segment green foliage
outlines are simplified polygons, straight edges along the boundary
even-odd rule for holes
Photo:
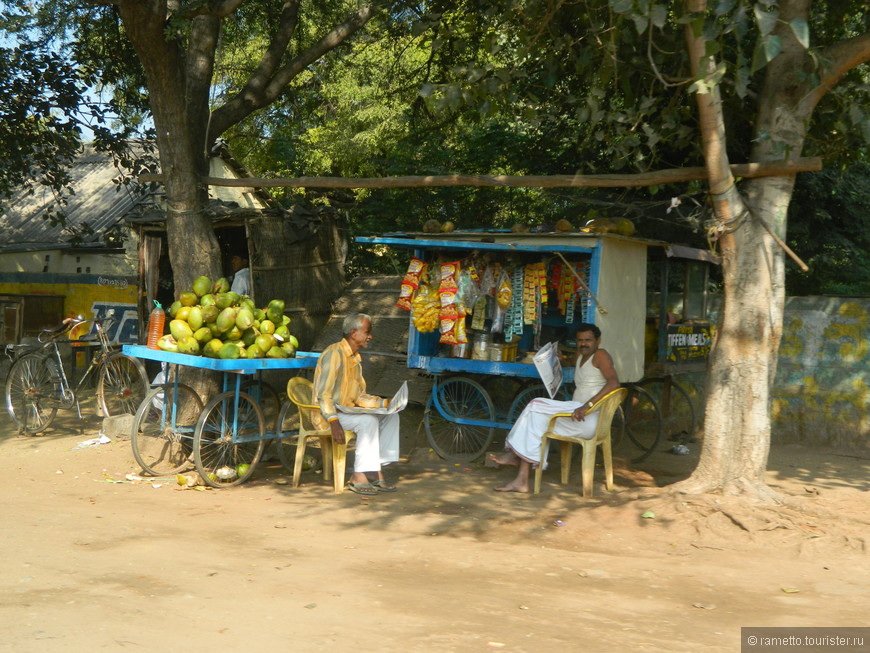
[[[818,173],[800,175],[795,188],[789,216],[789,245],[800,254],[811,269],[805,273],[793,266],[787,268],[787,287],[790,295],[802,295],[870,296],[870,203],[870,164],[864,162],[855,164],[845,169],[830,168]]]
[[[31,188],[36,185],[49,186],[60,198],[69,191],[69,177],[65,169],[79,147],[79,127],[75,119],[84,90],[75,70],[43,43],[30,40],[25,33],[17,34],[15,47],[0,47],[0,95],[4,98],[0,106],[0,159],[4,163],[0,172],[0,197],[7,197],[22,188]],[[27,25],[24,17],[4,14],[0,21],[5,43],[13,39],[9,31],[20,29]],[[58,219],[57,211],[50,210],[47,216]]]

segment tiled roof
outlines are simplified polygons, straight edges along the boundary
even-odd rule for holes
[[[85,246],[99,246],[103,244],[106,231],[120,222],[136,205],[148,200],[147,194],[143,191],[136,195],[137,186],[112,183],[121,173],[113,164],[111,154],[96,152],[92,146],[86,145],[70,167],[71,185],[74,190],[63,210],[67,217],[67,225],[53,224],[41,217],[45,212],[56,209],[57,201],[53,191],[46,186],[34,185],[31,192],[23,189],[9,199],[0,203],[0,250],[6,251],[35,249],[69,244],[72,240],[72,231],[81,233],[80,243]],[[86,224],[93,233],[80,232]]]

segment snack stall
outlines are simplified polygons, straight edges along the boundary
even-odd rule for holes
[[[403,279],[398,304],[410,312],[411,325],[408,346],[408,366],[434,374],[433,388],[423,418],[429,442],[442,457],[454,460],[473,460],[484,453],[492,441],[494,428],[508,429],[528,400],[545,392],[531,357],[545,343],[570,339],[578,322],[595,323],[602,331],[602,344],[611,354],[622,381],[631,384],[644,376],[646,304],[647,249],[658,242],[609,233],[515,233],[504,231],[464,231],[438,234],[408,233],[356,238],[357,242],[410,250],[408,269]],[[506,410],[494,403],[483,377],[497,377],[517,388]],[[562,374],[565,385],[574,381],[570,344],[563,344]]]

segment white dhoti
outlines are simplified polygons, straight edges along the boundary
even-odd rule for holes
[[[546,398],[537,398],[530,401],[524,409],[507,436],[506,445],[522,458],[535,463],[539,462],[542,437],[548,426],[552,415],[560,413],[570,413],[582,406],[584,402],[554,400]],[[570,417],[557,419],[554,430],[559,434],[589,439],[594,436],[599,416],[597,411],[578,421]],[[542,465],[546,468],[546,454]]]
[[[399,440],[400,422],[398,413],[386,415],[380,415],[356,413],[339,413],[339,422],[343,429],[353,431],[356,435],[355,445],[354,468],[354,473],[374,472],[379,471],[383,465],[398,461],[399,457]]]

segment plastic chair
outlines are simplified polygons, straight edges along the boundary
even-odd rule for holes
[[[343,493],[347,451],[348,446],[355,435],[354,431],[345,430],[345,444],[337,444],[333,441],[331,429],[321,430],[314,427],[314,415],[320,413],[319,405],[313,403],[313,383],[304,377],[294,377],[289,380],[287,386],[287,396],[297,406],[299,413],[299,428],[292,486],[299,487],[305,450],[309,439],[319,438],[323,459],[324,479],[329,481],[331,473],[336,494]]]
[[[601,444],[606,478],[605,483],[608,490],[613,488],[613,473],[611,443],[611,425],[615,412],[626,396],[628,391],[624,388],[619,388],[606,395],[593,405],[588,414],[598,411],[599,415],[595,433],[590,439],[565,435],[554,432],[556,420],[561,417],[571,418],[572,413],[560,413],[552,416],[541,441],[540,460],[544,461],[551,440],[557,440],[560,444],[561,472],[561,484],[568,484],[572,453],[572,444],[579,444],[583,447],[582,468],[582,496],[592,496],[596,448]],[[535,472],[534,493],[540,493],[543,466],[539,464]]]

